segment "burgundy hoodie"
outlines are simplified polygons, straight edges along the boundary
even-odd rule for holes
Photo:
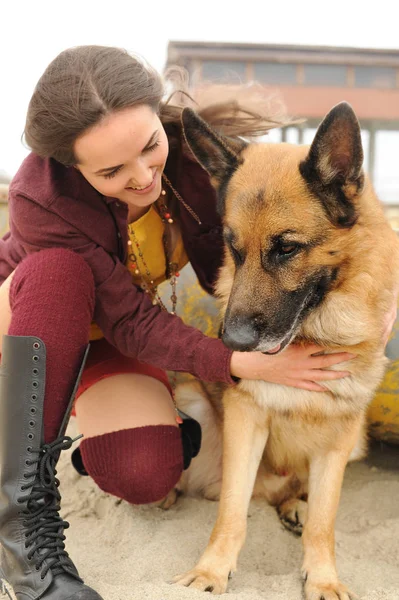
[[[43,249],[58,247],[69,248],[84,257],[93,272],[96,289],[96,299],[94,319],[101,329],[106,339],[122,353],[163,369],[188,372],[203,380],[232,383],[230,372],[231,351],[219,340],[204,336],[200,331],[184,324],[180,318],[160,310],[159,306],[153,306],[148,296],[132,283],[131,275],[126,267],[128,233],[127,226],[128,209],[125,203],[100,195],[76,169],[66,167],[52,159],[43,159],[32,153],[25,159],[10,186],[9,203],[10,230],[0,241],[0,285],[26,255]],[[182,154],[173,176],[165,170],[184,200],[201,220],[201,225],[182,204],[179,219],[183,241],[189,259],[202,287],[211,294],[223,253],[222,224],[216,209],[216,197],[207,174],[193,158]]]

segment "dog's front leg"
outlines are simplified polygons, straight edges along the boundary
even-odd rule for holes
[[[237,388],[226,392],[223,400],[224,408],[223,461],[223,476],[218,518],[212,533],[209,544],[196,567],[185,574],[174,578],[174,582],[189,587],[220,594],[226,591],[229,574],[235,570],[238,556],[245,539],[248,507],[254,486],[255,479],[268,436],[267,418],[264,409],[261,412],[248,393],[240,392]]]
[[[357,424],[353,423],[352,431],[347,431],[340,439],[335,441],[335,449],[316,455],[310,459],[308,505],[308,516],[302,535],[304,550],[303,576],[305,580],[305,600],[349,600],[354,597],[338,579],[335,561],[335,541],[334,528],[344,473],[349,456],[356,440]]]

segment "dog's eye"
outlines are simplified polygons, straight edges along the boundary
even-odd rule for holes
[[[278,261],[283,261],[292,257],[296,255],[301,249],[301,245],[294,243],[281,243],[276,246],[275,252],[275,256]]]
[[[243,254],[236,248],[230,243],[229,246],[233,259],[237,267],[243,264],[244,260]]]
[[[298,246],[294,244],[282,244],[279,249],[279,253],[283,255],[289,255],[291,254],[298,249]]]

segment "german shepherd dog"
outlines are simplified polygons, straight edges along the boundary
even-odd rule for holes
[[[252,493],[261,495],[276,506],[281,519],[296,532],[302,532],[304,559],[302,570],[306,600],[348,600],[354,597],[339,580],[335,566],[334,525],[347,460],[363,457],[366,450],[366,409],[384,375],[386,363],[383,340],[384,320],[394,302],[399,272],[399,245],[370,183],[362,171],[363,155],[359,123],[350,105],[342,103],[334,107],[321,124],[310,147],[281,144],[250,143],[226,138],[216,133],[189,108],[182,115],[185,137],[195,156],[210,175],[218,196],[219,209],[223,219],[226,252],[217,287],[222,307],[222,339],[227,346],[240,351],[282,352],[290,343],[317,343],[329,352],[348,351],[357,357],[335,368],[350,371],[350,377],[324,382],[326,392],[317,392],[253,380],[241,380],[236,386],[223,390],[197,382],[183,385],[178,392],[178,406],[203,423],[203,449],[186,473],[179,487],[189,493],[202,492],[207,498],[220,498],[218,517],[207,548],[195,568],[173,580],[179,584],[218,594],[225,592],[230,574],[236,570],[237,558],[245,539],[247,512]]]

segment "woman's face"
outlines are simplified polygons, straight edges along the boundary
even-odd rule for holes
[[[128,204],[132,217],[138,218],[145,213],[147,208],[159,198],[162,186],[161,176],[165,165],[168,153],[168,139],[157,114],[147,104],[115,112],[107,116],[98,124],[91,128],[76,140],[74,150],[77,160],[76,167],[93,187],[102,195],[116,198]]]

